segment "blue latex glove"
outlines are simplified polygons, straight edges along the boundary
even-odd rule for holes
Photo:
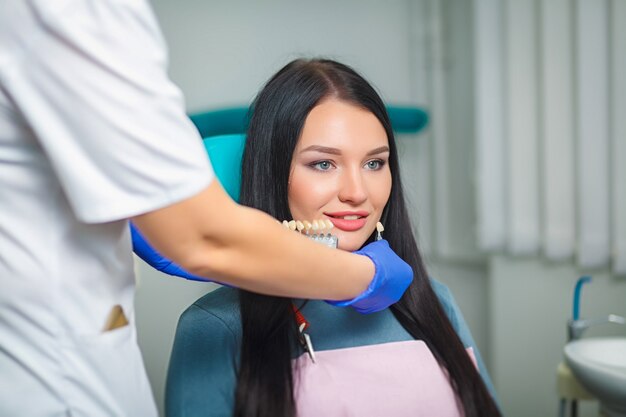
[[[326,301],[334,306],[351,306],[360,313],[367,314],[383,310],[399,300],[413,280],[413,273],[412,268],[393,251],[386,240],[380,240],[369,244],[354,253],[366,256],[374,262],[375,266],[375,274],[367,289],[355,298],[350,300],[336,301]]]
[[[210,280],[206,278],[190,274],[175,263],[167,258],[164,257],[155,250],[144,238],[131,222],[130,225],[133,247],[133,251],[143,260],[151,266],[156,269],[167,274],[184,278],[189,280],[210,282]]]

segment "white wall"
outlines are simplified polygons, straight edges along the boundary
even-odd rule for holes
[[[229,1],[184,0],[180,1],[154,0],[153,4],[170,48],[171,76],[185,92],[189,110],[249,102],[265,81],[282,66],[295,57],[321,55],[335,57],[361,70],[387,97],[399,102],[411,102],[410,91],[411,79],[410,70],[408,1],[383,2],[371,0],[297,2],[282,0],[266,0],[254,2],[237,0]]]

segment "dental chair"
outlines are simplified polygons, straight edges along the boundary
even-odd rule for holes
[[[203,139],[204,145],[214,170],[215,174],[224,189],[234,201],[238,201],[241,184],[241,167],[244,147],[245,145],[245,135],[240,133],[224,134]]]

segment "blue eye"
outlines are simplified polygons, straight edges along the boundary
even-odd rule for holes
[[[329,170],[332,166],[331,162],[326,160],[322,160],[324,161],[318,161],[311,164],[309,165],[312,167],[316,169],[321,171],[325,171]]]
[[[366,165],[367,169],[372,170],[378,170],[382,168],[385,164],[385,162],[381,160],[371,160],[366,163]]]

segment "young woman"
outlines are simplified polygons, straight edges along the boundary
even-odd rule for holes
[[[377,313],[366,315],[318,301],[307,301],[260,295],[231,288],[219,289],[199,299],[181,316],[172,353],[167,386],[166,405],[168,416],[262,416],[275,417],[300,416],[499,416],[488,377],[465,322],[447,287],[428,277],[412,232],[402,190],[395,139],[382,100],[371,86],[351,68],[331,60],[295,60],[283,68],[267,83],[255,100],[243,159],[240,203],[263,210],[279,220],[331,220],[341,250],[354,251],[375,239],[377,221],[385,225],[384,237],[396,253],[413,267],[414,281],[397,305]],[[303,322],[312,343],[314,355],[306,352],[306,341],[299,329]]]

